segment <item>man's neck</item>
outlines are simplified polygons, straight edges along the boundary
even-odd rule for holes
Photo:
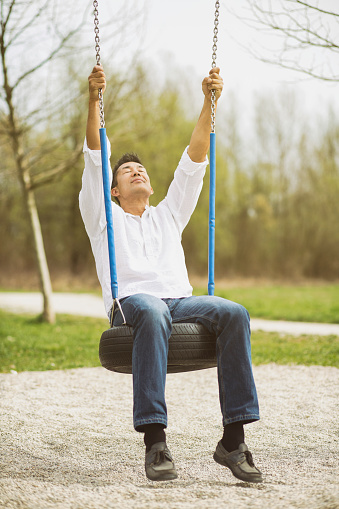
[[[145,210],[146,206],[149,206],[149,201],[147,198],[147,201],[143,200],[131,202],[122,202],[122,204],[120,200],[120,204],[122,208],[125,212],[130,214],[133,215],[141,217]]]

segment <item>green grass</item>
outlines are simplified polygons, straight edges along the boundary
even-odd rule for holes
[[[239,303],[246,307],[252,317],[278,320],[299,321],[329,323],[339,323],[339,285],[299,286],[272,285],[252,287],[222,288],[216,288],[214,294]],[[198,296],[206,293],[205,289],[197,288],[194,293]]]
[[[56,324],[52,325],[40,322],[38,318],[26,315],[16,315],[0,311],[0,372],[7,372],[11,370],[20,371],[27,371],[61,369],[99,366],[98,349],[99,342],[102,332],[109,327],[108,320],[77,317],[66,315],[58,315]]]
[[[305,335],[299,336],[285,335],[273,332],[268,332],[256,331],[252,333],[252,360],[254,365],[266,364],[271,362],[281,364],[318,365],[339,367],[339,337],[335,336],[315,336]]]
[[[25,371],[37,371],[99,366],[98,347],[101,334],[108,326],[108,322],[103,319],[96,319],[70,316],[66,315],[58,315],[56,324],[52,325],[40,323],[38,319],[25,315],[16,315],[0,311],[0,372],[6,373],[14,370],[18,372]],[[296,364],[334,366],[339,367],[339,338],[334,336],[323,337],[317,336],[303,336],[297,337],[264,332],[254,332],[252,336],[252,351],[253,363],[257,365],[273,362],[280,364]]]

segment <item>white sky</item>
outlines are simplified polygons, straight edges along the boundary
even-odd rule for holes
[[[138,49],[142,52],[142,57],[159,72],[171,65],[189,69],[199,78],[198,84],[200,88],[200,79],[207,74],[211,65],[215,0],[133,0],[99,0],[99,14],[103,20],[112,17],[120,8],[128,6],[146,6],[146,18],[143,26],[135,29],[134,24],[131,31],[126,26],[128,45],[125,50],[121,48],[120,54],[115,57],[121,61],[128,60],[128,56]],[[339,110],[338,84],[331,83],[310,78],[303,74],[286,70],[260,61],[252,56],[243,48],[263,45],[266,49],[271,47],[274,39],[260,31],[249,28],[232,13],[247,15],[245,0],[221,0],[217,58],[225,84],[225,89],[235,91],[245,104],[250,101],[254,91],[266,91],[271,94],[276,89],[286,87],[298,90],[307,107],[323,109],[331,100]],[[338,11],[338,0],[321,0],[321,6]],[[103,49],[105,45],[105,31],[103,28],[101,42]],[[333,65],[339,66],[334,60],[333,54]],[[273,0],[273,6],[277,0]]]

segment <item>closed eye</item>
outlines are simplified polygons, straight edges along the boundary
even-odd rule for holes
[[[143,167],[141,166],[136,170],[133,168],[126,167],[122,169],[123,174],[127,174],[136,171],[142,173],[146,173],[146,169]]]

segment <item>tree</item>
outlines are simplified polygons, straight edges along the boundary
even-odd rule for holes
[[[257,54],[261,60],[278,65],[285,68],[301,72],[318,79],[335,82],[339,82],[339,75],[336,63],[339,51],[339,3],[335,0],[278,0],[247,0],[252,13],[255,27],[265,29],[271,35],[275,32],[277,44],[264,56],[262,50]]]
[[[40,284],[43,297],[43,319],[49,322],[54,322],[55,317],[51,301],[52,289],[34,190],[57,175],[70,169],[74,163],[73,159],[79,156],[80,150],[76,150],[71,160],[62,161],[57,165],[41,174],[33,174],[33,169],[43,152],[51,152],[54,147],[50,146],[44,146],[29,148],[28,144],[30,131],[39,117],[40,109],[43,105],[36,106],[32,100],[29,106],[24,107],[22,98],[25,97],[28,104],[27,91],[33,83],[32,78],[38,74],[42,80],[41,72],[52,60],[61,55],[82,24],[83,20],[75,27],[62,31],[54,21],[55,11],[48,1],[31,1],[19,2],[15,0],[7,1],[1,0],[0,7],[0,47],[2,78],[0,84],[0,107],[3,112],[1,126],[2,134],[7,137],[11,145],[15,169],[22,188],[24,202],[34,241],[37,266],[40,278]],[[52,32],[54,38],[53,45],[47,44],[41,44],[46,36],[46,30]],[[34,61],[30,57],[33,53],[35,57]],[[20,65],[12,65],[13,60]],[[34,99],[38,99],[36,93]]]

